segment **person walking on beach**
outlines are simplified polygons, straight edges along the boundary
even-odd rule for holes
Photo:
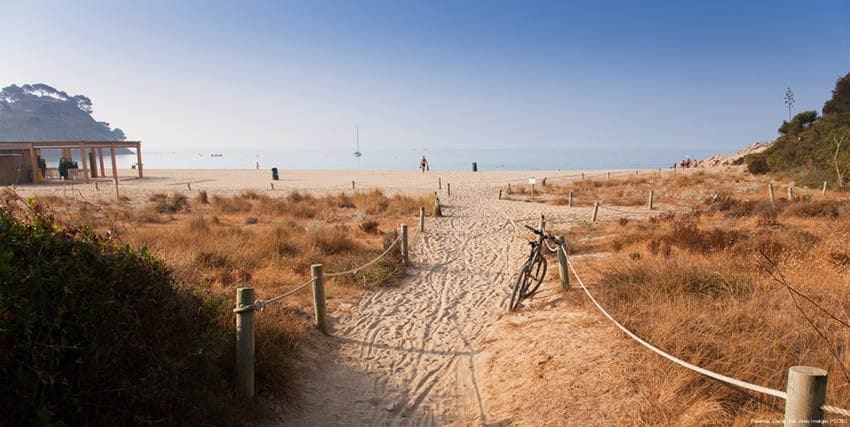
[[[429,170],[429,167],[428,162],[425,156],[423,155],[420,161],[420,169],[423,174],[424,174],[426,170]]]

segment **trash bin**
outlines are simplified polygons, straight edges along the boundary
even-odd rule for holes
[[[278,168],[276,167],[272,167],[274,168],[271,168],[272,175],[272,179],[276,181],[279,180]]]
[[[477,162],[472,162],[472,170],[473,172],[477,172],[478,171]]]

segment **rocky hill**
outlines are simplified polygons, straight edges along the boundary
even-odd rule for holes
[[[0,92],[0,141],[36,141],[59,140],[125,140],[125,135],[121,129],[111,128],[109,123],[96,121],[92,116],[93,106],[90,99],[82,95],[73,96],[44,84],[27,84],[22,86],[13,85],[3,88]]]

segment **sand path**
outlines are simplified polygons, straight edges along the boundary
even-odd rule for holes
[[[428,221],[425,233],[415,234],[412,246],[412,266],[401,286],[369,293],[354,306],[331,313],[332,325],[331,338],[306,351],[303,395],[299,407],[285,418],[286,425],[396,425],[486,424],[499,421],[488,415],[496,409],[488,407],[482,387],[482,365],[474,363],[484,351],[482,338],[489,335],[488,345],[494,345],[493,335],[485,330],[495,327],[499,318],[506,317],[505,304],[515,272],[522,261],[527,247],[522,240],[531,236],[528,232],[519,233],[505,216],[516,219],[518,223],[535,224],[542,211],[555,223],[590,217],[589,208],[568,208],[530,203],[498,201],[498,188],[483,184],[470,184],[453,187],[451,197],[443,197],[445,218]],[[554,292],[545,293],[540,298],[549,300]],[[604,329],[608,336],[614,335],[610,329]]]

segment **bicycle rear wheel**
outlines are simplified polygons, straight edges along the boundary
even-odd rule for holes
[[[509,304],[509,311],[513,311],[517,308],[527,289],[530,281],[530,266],[526,263],[522,267],[512,290],[511,298]]]
[[[531,264],[529,271],[529,283],[523,293],[523,298],[529,297],[535,293],[541,284],[545,276],[547,269],[547,262],[544,256],[538,253],[536,259]],[[527,287],[532,286],[530,290]]]

